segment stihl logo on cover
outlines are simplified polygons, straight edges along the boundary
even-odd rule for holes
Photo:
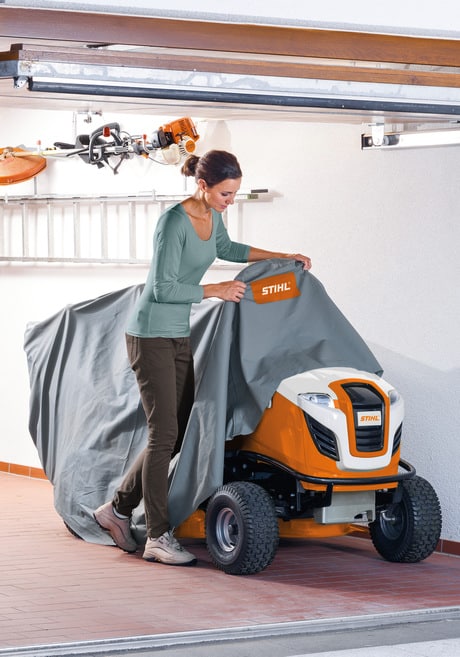
[[[258,304],[273,302],[300,296],[300,292],[293,272],[277,275],[265,278],[251,283],[254,300]]]

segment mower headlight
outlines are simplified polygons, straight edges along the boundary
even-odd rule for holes
[[[397,390],[395,389],[391,389],[388,393],[389,400],[391,405],[396,403],[396,402],[400,401],[401,397],[401,396]]]
[[[332,408],[334,408],[333,400],[331,396],[325,393],[300,393],[299,397],[309,402],[322,406],[326,406]]]

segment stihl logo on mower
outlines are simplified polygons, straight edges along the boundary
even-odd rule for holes
[[[293,271],[285,274],[277,275],[258,280],[251,283],[251,288],[253,293],[254,301],[259,304],[273,302],[300,296],[300,293]]]
[[[381,426],[381,411],[374,411],[370,412],[357,412],[357,418],[358,426]]]

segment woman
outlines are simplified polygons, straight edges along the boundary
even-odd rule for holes
[[[93,515],[102,528],[109,532],[116,545],[127,552],[136,552],[137,545],[130,531],[130,519],[133,509],[144,499],[147,539],[143,557],[146,561],[156,561],[173,565],[191,565],[196,562],[195,556],[183,548],[174,536],[169,524],[167,507],[168,471],[171,458],[179,452],[194,397],[194,380],[193,361],[190,344],[190,305],[210,296],[238,303],[244,295],[246,284],[237,280],[201,285],[201,279],[216,257],[235,262],[255,261],[270,258],[291,258],[302,262],[305,270],[311,268],[310,258],[299,254],[291,255],[267,251],[231,241],[223,223],[221,213],[233,203],[241,184],[242,172],[235,156],[225,151],[213,150],[200,157],[189,155],[182,168],[182,174],[195,177],[197,188],[192,196],[166,210],[158,221],[154,237],[154,252],[146,284],[127,327],[126,341],[130,364],[136,376],[148,427],[148,444],[131,468],[111,501],[98,508]]]

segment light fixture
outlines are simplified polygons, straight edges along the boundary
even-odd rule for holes
[[[426,147],[447,146],[460,145],[460,128],[449,127],[444,129],[422,130],[410,132],[385,132],[383,124],[372,124],[370,134],[361,134],[361,146],[363,150],[376,149],[382,150],[391,149]]]

